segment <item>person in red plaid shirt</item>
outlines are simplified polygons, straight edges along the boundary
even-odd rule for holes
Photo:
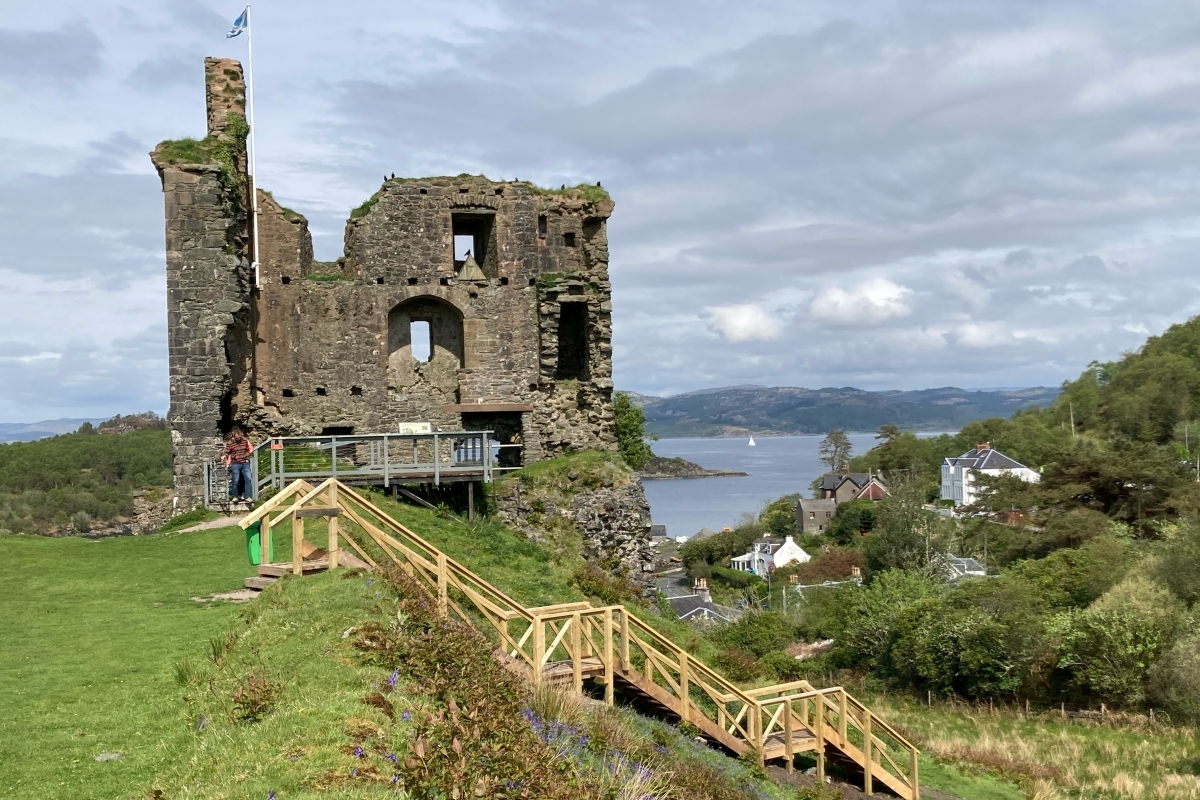
[[[252,445],[241,428],[235,426],[225,440],[225,462],[230,472],[230,482],[229,500],[234,501],[250,501],[252,494],[250,460],[252,452]]]

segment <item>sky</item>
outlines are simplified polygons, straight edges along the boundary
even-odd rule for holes
[[[739,383],[891,389],[1057,385],[1094,360],[1111,360],[1200,309],[1194,254],[1200,237],[1200,5],[1181,2],[875,2],[653,0],[467,2],[263,0],[252,7],[259,184],[310,219],[318,259],[340,256],[346,214],[378,188],[383,177],[473,173],[550,185],[602,182],[617,204],[609,225],[613,301],[616,386],[655,395]],[[166,410],[168,402],[162,195],[147,153],[161,139],[204,135],[203,56],[245,57],[246,40],[224,38],[241,5],[206,0],[46,2],[0,5],[0,386],[0,421]]]

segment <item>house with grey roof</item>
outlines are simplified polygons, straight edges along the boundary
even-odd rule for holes
[[[994,476],[1011,475],[1029,483],[1040,482],[1040,476],[1037,472],[992,448],[989,442],[983,442],[961,456],[945,458],[941,470],[941,500],[952,500],[955,507],[974,504],[978,498],[977,479],[980,475]]]
[[[796,511],[796,518],[797,528],[804,534],[816,535],[824,533],[832,524],[837,505],[837,501],[831,498],[827,499],[808,499],[802,498],[797,502]]]
[[[844,470],[840,472],[831,472],[823,474],[817,491],[818,499],[833,499],[836,505],[856,499],[880,500],[889,493],[887,487],[879,474],[873,472],[855,473]]]
[[[667,601],[678,619],[690,621],[709,621],[732,622],[739,618],[742,613],[737,610],[712,603],[711,594],[704,578],[696,578],[693,594],[667,598]]]
[[[985,567],[974,558],[966,557],[958,557],[951,555],[945,559],[945,571],[951,583],[969,577],[985,577],[987,573]]]

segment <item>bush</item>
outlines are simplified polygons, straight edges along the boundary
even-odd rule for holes
[[[838,640],[835,649],[837,660],[848,666],[873,667],[884,662],[898,629],[900,618],[908,606],[926,598],[935,597],[942,593],[943,588],[940,583],[916,574],[898,570],[891,570],[877,575],[868,586],[838,591],[838,599],[845,603],[843,615],[825,633]]]
[[[1149,677],[1149,696],[1152,701],[1167,709],[1177,722],[1192,723],[1200,722],[1200,633],[1193,633],[1177,641],[1158,663],[1152,667]]]
[[[614,398],[613,410],[614,416],[614,427],[620,455],[629,467],[636,470],[641,468],[653,455],[651,448],[646,444],[645,417],[641,409],[634,405],[626,393],[618,391]]]
[[[781,650],[798,637],[795,624],[780,612],[747,612],[738,621],[721,627],[711,637],[719,643],[748,652],[760,658],[771,652]]]
[[[1183,601],[1189,605],[1193,605],[1200,601],[1200,524],[1192,519],[1181,525],[1177,536],[1166,543],[1160,568],[1157,572],[1157,579]]]
[[[1171,647],[1181,617],[1182,605],[1165,588],[1145,578],[1131,578],[1111,590],[1086,610],[1068,613],[1061,618],[1062,638],[1059,666],[1069,670],[1081,695],[1124,707],[1139,707],[1147,700],[1150,669],[1162,654]]]
[[[837,508],[832,526],[827,530],[827,535],[843,546],[856,544],[861,539],[863,532],[869,532],[874,528],[876,519],[876,502],[869,500],[853,500],[848,502],[840,504]]]

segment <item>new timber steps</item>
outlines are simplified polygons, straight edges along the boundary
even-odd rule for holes
[[[314,575],[335,566],[375,569],[396,568],[405,571],[436,606],[437,614],[489,631],[497,642],[496,656],[510,669],[526,674],[534,683],[582,692],[585,680],[602,684],[606,703],[616,703],[615,693],[652,713],[690,723],[709,744],[760,762],[780,761],[792,772],[797,753],[815,753],[819,779],[827,760],[862,769],[863,792],[868,795],[885,788],[904,800],[919,800],[918,749],[842,686],[818,688],[802,680],[749,689],[730,681],[632,610],[619,604],[595,607],[585,600],[526,607],[375,506],[368,497],[331,478],[317,486],[296,480],[238,523],[244,529],[260,521],[262,531],[291,531],[291,551],[301,562],[264,563],[246,585],[258,589],[291,574]],[[306,524],[312,527],[322,549],[305,539]]]

